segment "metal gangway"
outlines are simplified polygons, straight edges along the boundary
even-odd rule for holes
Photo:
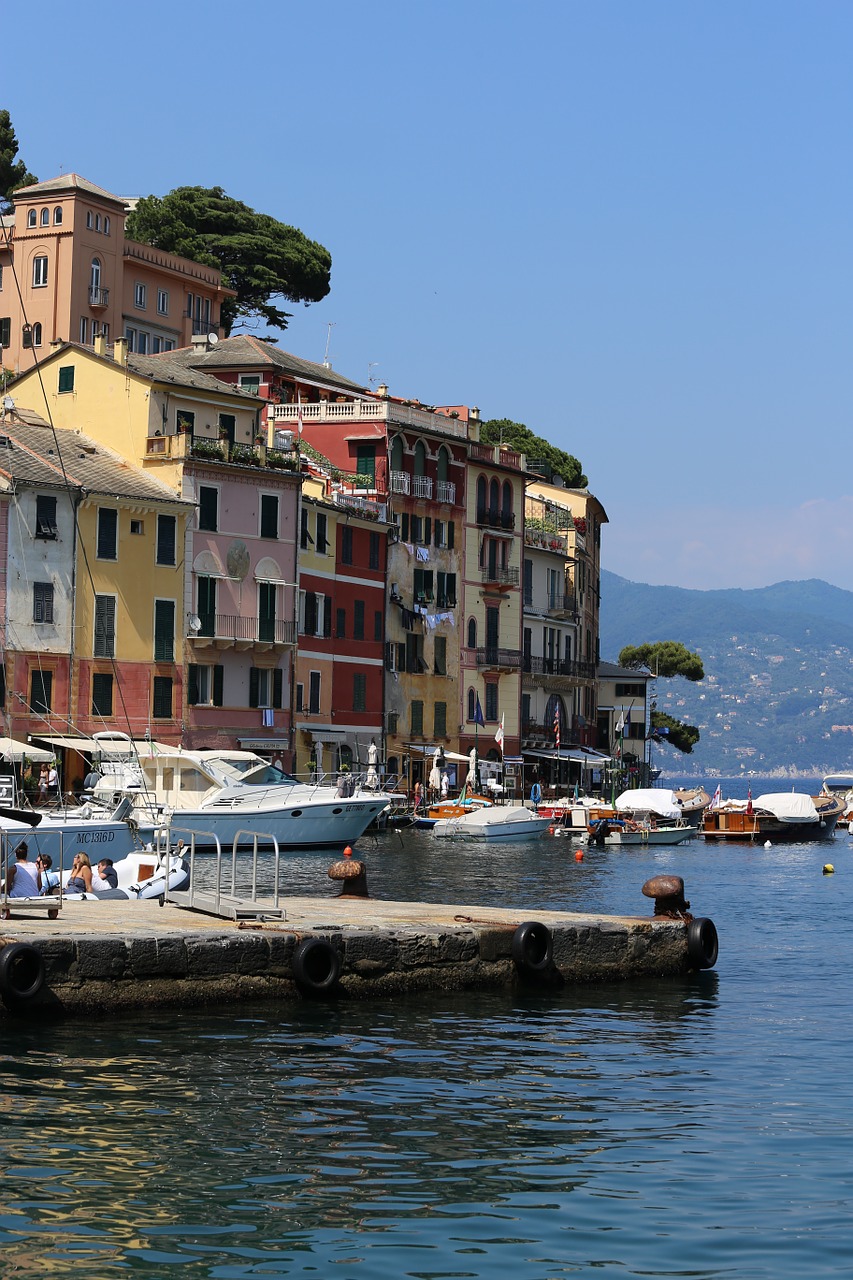
[[[163,901],[183,908],[236,921],[286,920],[285,910],[280,904],[280,883],[281,857],[278,841],[269,833],[246,829],[235,832],[229,861],[224,855],[220,839],[212,832],[169,825],[158,837],[158,853],[166,858],[180,852],[180,856],[188,857],[190,868],[189,888],[185,890],[166,890]],[[258,896],[259,844],[273,845],[273,894],[271,902]],[[238,856],[241,844],[245,847],[251,842],[251,884],[247,887],[248,897],[238,890]],[[206,868],[210,868],[211,858],[209,853],[198,854],[199,837],[205,849],[212,846],[215,851],[215,878],[213,883],[200,888],[197,882],[197,859]],[[175,836],[180,840],[177,847],[172,843]],[[160,848],[160,841],[165,841],[165,848]],[[269,864],[264,854],[264,863]]]

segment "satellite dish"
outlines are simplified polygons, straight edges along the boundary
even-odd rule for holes
[[[207,336],[207,340],[209,344],[213,346],[217,344],[219,340],[219,335],[215,332],[210,332]]]
[[[194,613],[189,619],[189,627],[192,632],[197,634],[201,630],[202,624],[200,617]]]

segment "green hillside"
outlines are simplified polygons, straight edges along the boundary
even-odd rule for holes
[[[697,686],[683,680],[657,681],[658,709],[697,725],[703,735],[692,756],[685,757],[665,747],[655,747],[655,761],[669,769],[702,773],[737,774],[744,771],[822,773],[847,768],[853,759],[853,594],[818,580],[779,583],[762,589],[702,591],[635,583],[603,570],[601,581],[601,654],[613,662],[624,645],[668,639],[678,640],[702,656],[707,678]]]

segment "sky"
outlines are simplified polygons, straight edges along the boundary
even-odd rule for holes
[[[385,0],[178,5],[165,10],[67,6],[49,1],[4,16],[0,106],[9,109],[25,163],[42,180],[73,170],[118,195],[162,195],[178,185],[214,186],[322,242],[332,253],[332,292],[322,303],[296,306],[279,346],[359,380],[426,403],[478,405],[484,417],[518,420],[578,458],[610,521],[602,542],[603,567],[632,580],[707,589],[816,577],[853,590],[853,453],[850,442],[853,169],[851,165],[853,6],[845,1],[735,0],[459,0],[416,3]]]

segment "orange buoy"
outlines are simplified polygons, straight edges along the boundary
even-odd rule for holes
[[[354,855],[351,846],[346,846],[343,852],[344,858],[350,858]]]
[[[584,854],[581,848],[576,849],[574,857],[576,862],[582,862],[584,858]]]

